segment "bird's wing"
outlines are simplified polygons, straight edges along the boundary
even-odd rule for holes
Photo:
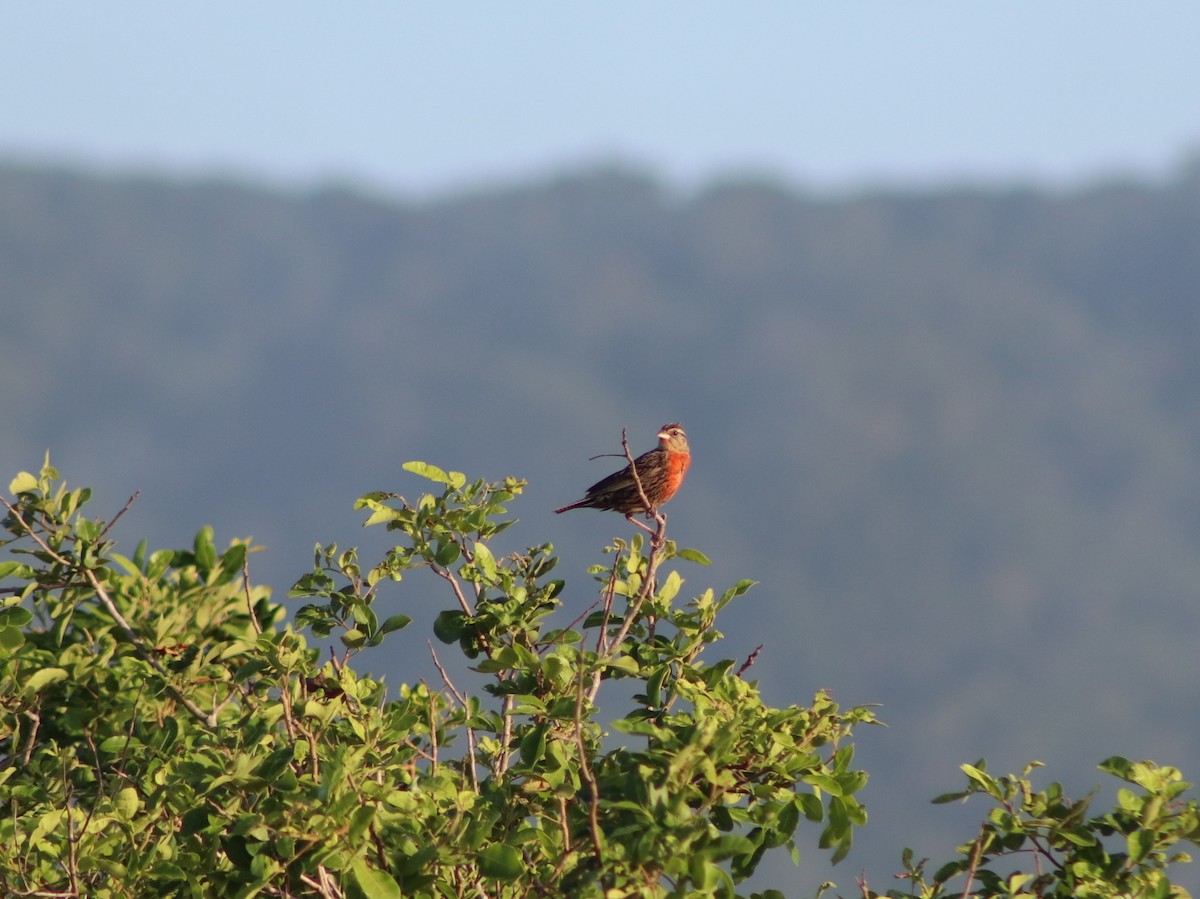
[[[633,481],[631,467],[627,465],[624,469],[613,473],[597,482],[587,489],[586,494],[589,498],[609,494],[628,487]]]

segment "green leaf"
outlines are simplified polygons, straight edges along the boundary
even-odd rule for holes
[[[812,822],[819,822],[823,820],[824,816],[824,807],[819,797],[814,794],[808,793],[797,794],[796,801],[807,819]]]
[[[957,792],[951,792],[940,794],[931,800],[931,804],[945,804],[964,799],[971,794],[966,791],[959,791]]]
[[[459,558],[461,554],[460,547],[452,541],[447,541],[438,545],[435,551],[434,556],[435,561],[443,567],[447,567],[455,563]]]
[[[544,723],[534,727],[520,739],[520,751],[521,763],[527,767],[536,764],[544,755],[546,744],[546,736],[548,725]]]
[[[795,802],[788,802],[781,808],[775,824],[775,829],[782,837],[789,838],[793,835],[798,825],[801,811],[799,805]]]
[[[352,606],[352,615],[356,622],[369,635],[376,633],[378,629],[378,621],[377,616],[371,606],[364,603],[359,602]]]
[[[101,752],[109,754],[116,754],[124,752],[130,749],[136,749],[142,745],[137,738],[119,734],[108,737],[100,742],[98,747]]]
[[[473,548],[475,564],[487,580],[491,581],[495,581],[497,576],[497,567],[495,559],[489,548],[485,544],[480,541],[476,541]]]
[[[216,566],[217,554],[213,539],[214,531],[212,527],[206,525],[198,531],[194,540],[194,552],[197,568],[202,574],[206,574]]]
[[[609,661],[608,666],[609,670],[619,671],[632,676],[637,676],[640,671],[640,664],[636,659],[629,655],[621,655]]]
[[[292,745],[285,745],[274,750],[269,754],[253,769],[253,773],[267,782],[273,781],[288,769],[294,758],[294,749]]]
[[[1087,847],[1096,845],[1098,841],[1093,833],[1086,828],[1080,828],[1075,830],[1063,830],[1059,831],[1059,835],[1064,839],[1078,846]]]
[[[38,488],[38,479],[32,474],[28,472],[22,471],[10,482],[9,490],[13,495],[25,492],[35,492]]]
[[[816,772],[804,775],[803,779],[804,782],[820,789],[832,796],[839,797],[843,795],[842,785],[834,778],[824,774]]]
[[[1100,770],[1122,779],[1127,780],[1132,780],[1132,773],[1133,765],[1129,760],[1120,756],[1111,756],[1103,761],[1097,766]]]
[[[668,575],[665,582],[660,588],[658,594],[658,598],[664,602],[669,603],[677,594],[682,585],[683,581],[677,571],[672,570]]]
[[[30,623],[33,617],[32,612],[25,608],[20,606],[13,606],[6,608],[0,609],[0,628],[20,628]]]
[[[234,683],[240,684],[245,682],[270,667],[270,663],[266,659],[260,658],[253,658],[242,665],[236,670],[233,677]]]
[[[101,527],[95,522],[85,518],[80,518],[75,523],[75,531],[80,540],[91,542],[95,542],[101,531]]]
[[[223,573],[227,576],[232,576],[241,572],[246,557],[247,547],[245,543],[237,543],[230,547],[220,558],[220,566]]]
[[[402,614],[397,614],[389,617],[379,626],[379,634],[385,634],[402,629],[408,625],[412,620],[409,616]]]
[[[454,609],[441,611],[435,620],[433,628],[435,634],[443,643],[450,644],[459,640],[466,627],[466,616],[464,612]]]
[[[680,548],[675,554],[677,558],[693,562],[702,565],[707,566],[711,565],[710,559],[700,551],[692,548]]]
[[[737,582],[734,586],[726,590],[717,604],[717,610],[721,610],[733,600],[737,596],[743,595],[759,582],[745,578]]]
[[[210,820],[207,806],[202,805],[191,808],[180,817],[180,831],[184,836],[189,836],[199,832],[209,826]]]
[[[1002,792],[997,780],[980,768],[969,764],[961,764],[960,769],[967,775],[968,779],[979,785],[984,791],[996,798],[1001,798]]]
[[[10,653],[21,647],[25,641],[24,634],[16,627],[0,627],[0,652]]]
[[[366,899],[402,899],[402,892],[396,881],[386,872],[371,868],[363,858],[355,858],[351,864],[351,873],[354,884]]]
[[[971,864],[969,860],[959,859],[947,863],[938,868],[933,877],[934,883],[942,884],[946,882],[968,868]]]
[[[1126,836],[1127,849],[1131,860],[1141,862],[1154,846],[1154,835],[1144,829],[1138,829]]]
[[[403,464],[402,468],[407,471],[435,482],[450,485],[452,484],[451,478],[445,471],[438,467],[431,464],[419,461],[410,461]]]
[[[121,818],[127,821],[132,820],[138,809],[140,804],[138,793],[136,789],[132,787],[126,787],[118,791],[114,799],[114,804]]]
[[[373,508],[372,514],[367,518],[363,525],[365,527],[373,526],[382,522],[397,520],[402,517],[402,513],[388,506],[380,505]]]
[[[376,808],[370,805],[360,806],[352,815],[348,832],[348,837],[352,843],[357,843],[361,837],[375,820]]]
[[[0,562],[0,579],[15,576],[24,579],[32,577],[34,572],[31,567],[19,562],[11,561]]]
[[[478,855],[478,865],[480,872],[483,876],[509,882],[516,880],[525,871],[520,854],[513,848],[506,844],[493,844],[484,848]]]
[[[24,687],[27,693],[36,693],[48,686],[66,680],[69,672],[61,668],[47,667],[34,672],[25,683]]]

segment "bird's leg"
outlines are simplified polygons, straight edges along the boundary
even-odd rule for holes
[[[625,514],[626,519],[632,524],[645,531],[653,537],[656,533],[654,529],[647,525],[635,519],[633,512]]]

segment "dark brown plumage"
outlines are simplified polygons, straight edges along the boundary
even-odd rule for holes
[[[690,464],[690,451],[684,429],[677,423],[670,423],[660,428],[658,447],[637,457],[633,464],[604,478],[588,488],[583,499],[554,511],[559,513],[578,508],[590,508],[622,512],[632,523],[649,530],[631,517],[640,513],[657,514],[659,507],[671,499],[680,488]]]

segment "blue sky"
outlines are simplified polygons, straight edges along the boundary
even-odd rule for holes
[[[336,177],[407,193],[431,193],[615,159],[649,167],[681,184],[748,170],[819,188],[958,180],[1074,182],[1119,171],[1159,175],[1200,149],[1200,4],[1192,0],[967,0],[850,2],[626,2],[428,3],[172,2],[136,0],[119,4],[23,3],[5,7],[0,157],[194,173],[219,171],[292,184]]]

